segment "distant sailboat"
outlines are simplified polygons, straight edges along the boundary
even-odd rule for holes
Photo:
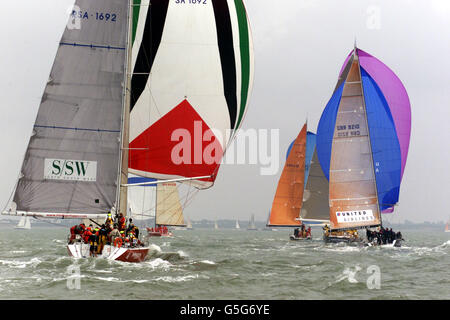
[[[251,216],[247,230],[251,231],[255,231],[258,230],[255,224],[255,220],[254,215],[253,213]]]
[[[445,228],[445,232],[450,232],[450,219],[446,224]]]
[[[26,216],[22,216],[19,222],[15,228],[16,229],[22,229],[27,230],[31,229],[31,226],[30,217]]]
[[[239,221],[237,220],[236,219],[235,229],[240,229]]]
[[[398,78],[383,63],[356,47],[347,59],[334,92],[323,113],[318,126],[317,139],[317,151],[320,164],[329,182],[329,208],[330,230],[326,230],[324,240],[331,242],[344,242],[359,241],[356,229],[378,227],[382,225],[381,212],[392,212],[394,205],[398,202],[400,185],[409,145],[410,129],[410,106],[406,91]]]
[[[187,219],[187,224],[186,229],[189,230],[193,230],[193,227],[190,219],[188,217]]]
[[[214,223],[214,229],[216,230],[220,229],[219,228],[217,221],[217,219]]]
[[[186,226],[184,222],[183,212],[176,183],[165,183],[153,184],[157,179],[138,177],[134,175],[130,175],[128,184],[140,184],[128,190],[131,215],[134,219],[140,220],[154,218],[155,223],[153,227],[147,227],[148,236],[170,236],[173,234],[168,231],[167,227],[182,228]]]

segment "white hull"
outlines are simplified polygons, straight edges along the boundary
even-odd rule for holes
[[[96,257],[110,260],[128,262],[140,262],[144,261],[148,253],[149,248],[145,247],[131,248],[121,247],[117,247],[109,245],[105,245],[103,249],[102,254]],[[75,258],[90,258],[90,245],[82,243],[76,243],[74,244],[69,244],[67,247],[69,254]]]
[[[368,246],[373,247],[371,246],[377,247],[392,248],[397,247],[401,247],[402,243],[402,240],[394,240],[393,243],[388,244],[384,244],[380,245],[372,243],[367,243],[366,246]]]
[[[304,237],[295,237],[294,235],[290,235],[290,240],[297,241],[308,241],[312,240],[312,237],[311,236],[303,238]]]

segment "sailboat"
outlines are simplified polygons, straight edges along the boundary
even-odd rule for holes
[[[185,227],[183,212],[176,183],[164,183],[157,186],[156,198],[155,225],[154,229],[147,226],[148,236],[165,237],[171,237],[173,234],[169,231],[168,227]]]
[[[193,228],[190,218],[187,218],[187,222],[186,229],[189,230],[193,230]]]
[[[257,231],[258,229],[256,227],[255,223],[254,214],[251,215],[251,216],[247,230],[252,231]]]
[[[15,225],[15,229],[22,229],[27,230],[31,229],[31,226],[30,217],[26,216],[22,216],[22,217],[17,225],[16,227]]]
[[[30,216],[70,219],[106,219],[109,211],[116,216],[128,212],[128,190],[140,184],[128,184],[128,173],[158,179],[154,184],[184,182],[200,189],[209,188],[214,184],[223,154],[242,124],[246,111],[253,81],[253,48],[247,15],[242,1],[209,1],[195,6],[167,0],[154,1],[144,0],[77,0],[59,45],[54,64],[44,92],[15,190],[10,212]],[[128,247],[120,243],[105,246],[100,256],[107,259],[141,263],[147,255],[149,247]],[[89,256],[89,245],[80,242],[67,246],[70,255],[79,258]]]
[[[240,228],[239,222],[240,221],[236,220],[235,229],[239,230]]]
[[[291,144],[288,149],[286,157],[286,162],[279,180],[272,207],[267,225],[269,227],[295,227],[295,234],[290,236],[290,240],[296,240],[311,239],[311,235],[304,229],[307,224],[318,224],[328,222],[328,209],[327,204],[328,186],[328,182],[323,174],[317,159],[316,146],[316,134],[307,131],[307,123],[305,123],[297,137]],[[299,228],[303,230],[299,234]]]
[[[399,191],[409,146],[411,122],[410,104],[406,91],[398,77],[383,63],[369,54],[359,49],[356,46],[348,57],[342,70],[334,92],[322,115],[318,126],[317,139],[317,152],[319,161],[329,182],[329,212],[330,228],[325,231],[324,238],[326,242],[347,242],[360,241],[356,229],[382,227],[382,212],[392,212],[399,199]],[[400,245],[400,240],[393,245]]]
[[[214,229],[216,230],[220,229],[219,228],[217,221],[218,220],[215,220],[214,225]]]
[[[450,219],[446,224],[445,229],[446,234],[448,232],[450,232]]]
[[[154,219],[154,225],[151,229],[147,224],[146,229],[150,237],[172,236],[172,233],[168,231],[167,226],[184,226],[184,222],[182,210],[176,183],[158,184],[153,184],[157,179],[140,177],[130,174],[129,173],[128,184],[139,184],[139,186],[128,189],[129,199],[129,206],[131,215],[133,219],[144,220]]]

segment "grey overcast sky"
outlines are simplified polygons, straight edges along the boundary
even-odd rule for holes
[[[308,116],[309,130],[315,131],[322,111],[333,91],[341,65],[352,48],[356,37],[358,46],[386,63],[400,77],[408,92],[412,107],[412,134],[409,155],[401,188],[400,203],[390,221],[444,221],[450,217],[449,129],[450,109],[450,0],[278,0],[245,0],[252,28],[256,63],[254,87],[243,129],[280,129],[280,149],[273,151],[279,154],[280,168],[276,175],[260,176],[260,165],[222,165],[214,188],[199,192],[185,212],[191,219],[234,219],[247,220],[253,212],[257,220],[266,220],[281,171],[286,148],[297,135]],[[74,0],[22,0],[0,2],[2,17],[0,21],[0,101],[3,112],[0,118],[1,181],[0,186],[0,205],[5,206],[15,184],[40,101],[67,18],[67,12]]]

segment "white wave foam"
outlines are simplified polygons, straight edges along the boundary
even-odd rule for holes
[[[215,265],[216,263],[212,261],[208,260],[203,260],[199,262],[202,263],[211,265]]]
[[[13,268],[23,269],[30,265],[34,265],[39,263],[42,261],[37,258],[33,258],[29,261],[24,261],[6,260],[0,260],[0,264],[7,265]]]
[[[158,253],[162,252],[161,246],[160,248],[159,246],[155,244],[151,244],[149,247],[149,251],[157,252]]]
[[[122,282],[119,278],[111,277],[94,277],[94,279],[110,282]]]
[[[159,277],[153,280],[157,281],[170,282],[168,283],[184,282],[193,280],[199,278],[199,275],[195,274],[197,275],[176,276],[176,277],[169,276]]]
[[[184,252],[180,250],[178,251],[177,252],[181,258],[184,258],[189,257],[187,256],[189,255]]]
[[[173,266],[172,265],[171,263],[167,261],[160,258],[158,258],[149,261],[145,264],[148,265],[154,269],[161,268],[165,270],[166,270]]]

